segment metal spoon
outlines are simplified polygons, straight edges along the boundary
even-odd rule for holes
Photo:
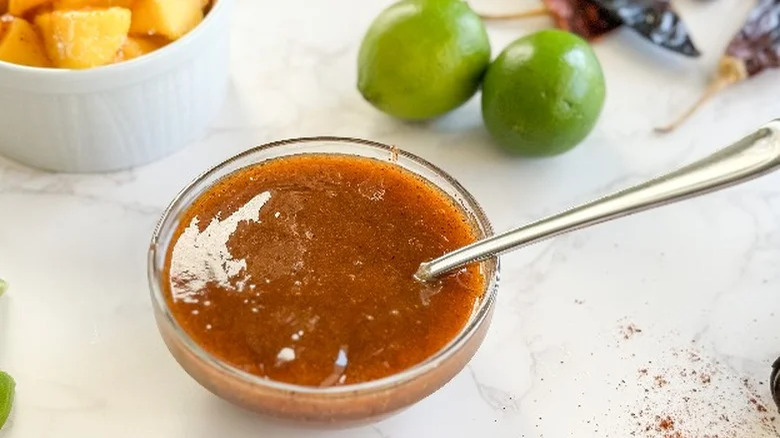
[[[557,214],[476,242],[435,259],[421,264],[414,277],[422,281],[427,281],[470,263],[476,262],[562,234],[610,220],[739,184],[773,171],[780,167],[780,119],[776,119],[737,142],[701,160],[662,176]]]

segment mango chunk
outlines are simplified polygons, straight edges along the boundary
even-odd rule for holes
[[[211,0],[201,0],[200,3],[201,3],[201,7],[202,9],[206,9],[211,3]]]
[[[132,9],[132,21],[130,32],[135,35],[161,35],[173,40],[178,39],[199,24],[203,17],[203,11],[201,7],[201,0],[136,0]]]
[[[59,11],[38,15],[35,21],[43,36],[44,44],[49,57],[56,66],[61,68],[82,69],[108,64],[113,62],[119,49],[126,42],[131,20],[131,11],[125,8],[113,7],[105,9],[98,9]]]
[[[5,14],[8,10],[8,0],[0,0],[0,15]]]
[[[8,12],[13,15],[17,16],[21,16],[30,11],[38,7],[51,2],[51,0],[8,0]]]
[[[152,36],[146,37],[136,37],[130,36],[124,44],[119,50],[116,57],[115,62],[125,61],[139,57],[154,51],[166,45],[169,41],[161,37],[156,37]]]
[[[69,10],[91,8],[121,7],[131,9],[133,2],[132,0],[54,0],[53,7],[56,10]]]
[[[10,21],[4,16],[0,25],[2,28],[2,35],[0,35],[0,60],[16,64],[37,67],[49,67],[51,64],[46,55],[43,43],[34,26],[25,20],[20,18],[11,18]]]

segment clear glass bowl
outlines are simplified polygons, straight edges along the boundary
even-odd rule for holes
[[[297,422],[327,423],[341,426],[378,420],[413,404],[437,390],[464,368],[483,340],[492,316],[499,276],[499,264],[496,258],[481,262],[486,278],[486,289],[481,300],[476,304],[469,320],[459,334],[437,353],[421,363],[402,372],[377,380],[355,384],[321,388],[277,382],[249,374],[218,359],[196,344],[176,321],[167,305],[162,286],[162,272],[173,233],[178,227],[181,215],[193,201],[219,180],[240,169],[261,162],[293,155],[311,153],[345,154],[390,161],[422,177],[438,187],[454,199],[473,222],[482,238],[493,233],[491,225],[478,203],[456,180],[432,164],[412,154],[375,142],[350,138],[318,137],[278,141],[251,149],[228,160],[201,175],[178,195],[164,213],[151,241],[148,263],[149,280],[156,320],[163,339],[175,359],[196,381],[215,394],[229,401],[259,413]]]

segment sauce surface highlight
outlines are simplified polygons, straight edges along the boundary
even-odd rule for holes
[[[167,253],[163,279],[167,302],[176,320],[195,342],[216,357],[250,373],[278,381],[310,386],[329,386],[363,382],[391,375],[420,363],[440,350],[462,329],[485,290],[485,279],[478,265],[467,267],[434,283],[422,284],[411,277],[420,263],[474,241],[478,234],[468,217],[444,192],[395,164],[360,157],[330,154],[306,154],[275,159],[239,170],[221,180],[199,197],[184,213]]]

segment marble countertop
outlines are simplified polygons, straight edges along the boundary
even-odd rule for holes
[[[291,429],[269,423],[217,399],[190,379],[167,353],[153,321],[145,271],[147,242],[163,209],[178,190],[207,167],[251,146],[280,138],[326,134],[363,137],[391,143],[425,157],[452,173],[479,199],[498,230],[508,228],[636,182],[712,152],[780,114],[780,73],[770,72],[723,92],[676,133],[661,137],[650,132],[695,99],[704,86],[728,40],[751,3],[740,0],[677,1],[705,55],[692,61],[654,49],[627,30],[620,31],[595,45],[608,79],[608,99],[598,126],[586,142],[572,152],[553,159],[527,160],[506,156],[493,146],[482,126],[477,98],[439,121],[410,125],[389,119],[366,104],[356,90],[356,50],[365,28],[388,0],[288,0],[283,2],[239,0],[232,31],[232,83],[228,102],[203,139],[167,159],[135,170],[105,175],[60,175],[40,172],[0,159],[0,275],[12,286],[0,302],[0,366],[18,379],[17,410],[3,438],[172,437],[498,437],[779,437],[767,384],[770,365],[780,352],[780,175],[768,176],[743,186],[564,236],[504,257],[502,281],[495,317],[486,341],[469,366],[440,391],[399,415],[372,426],[336,432]],[[495,53],[517,36],[550,25],[545,18],[489,24]],[[533,1],[473,0],[474,9],[491,12],[533,6]]]

